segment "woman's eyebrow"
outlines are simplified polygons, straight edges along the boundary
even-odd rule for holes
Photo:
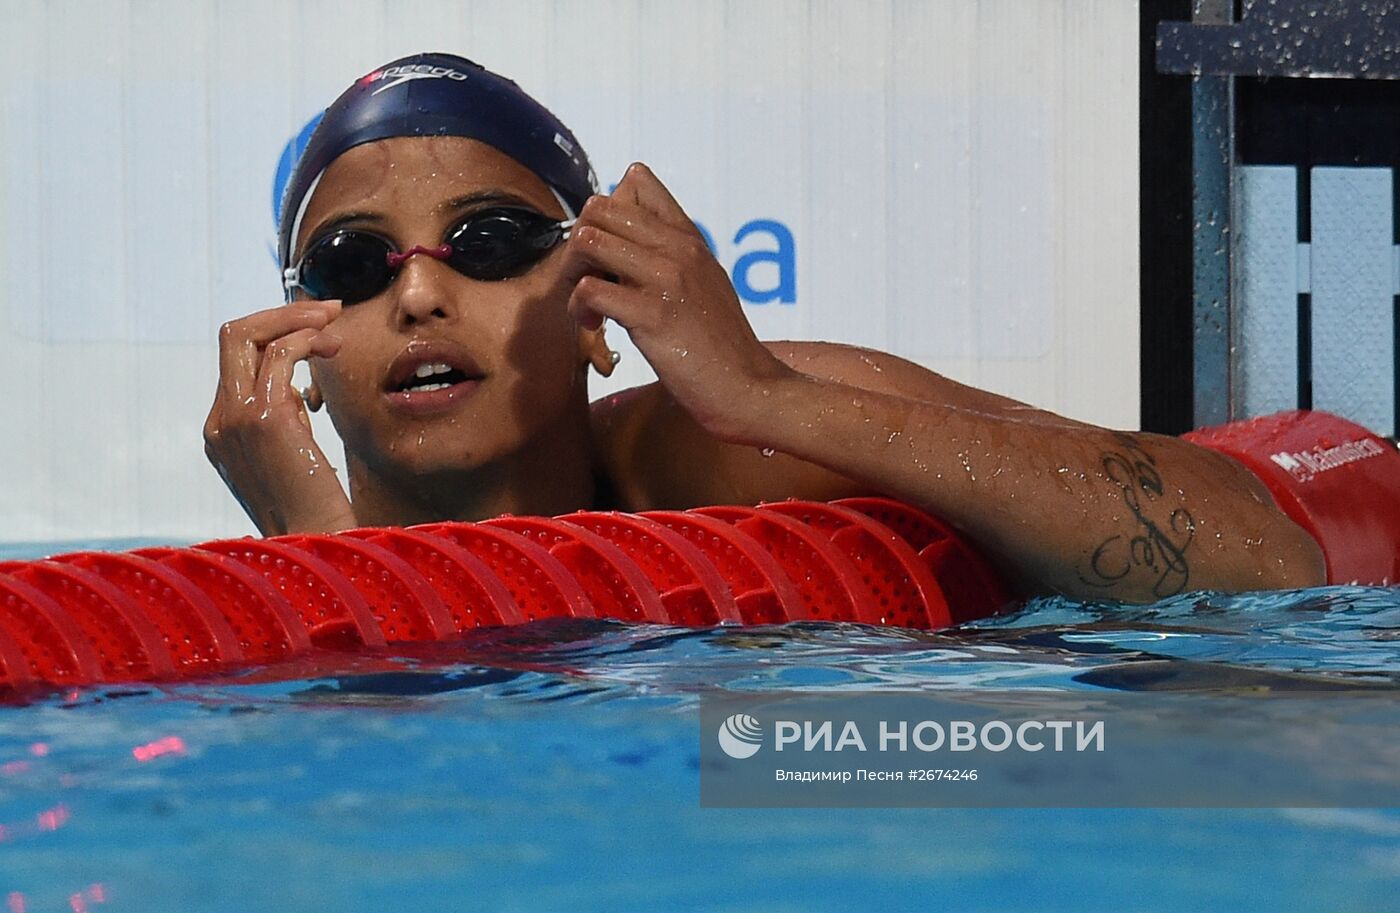
[[[527,201],[520,196],[503,189],[492,188],[473,192],[447,200],[435,207],[434,214],[439,215],[455,211],[469,206],[487,203],[510,203],[535,208],[534,204]]]

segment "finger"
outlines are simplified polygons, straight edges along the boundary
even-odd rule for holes
[[[573,283],[586,276],[601,273],[609,274],[622,284],[634,287],[647,287],[664,283],[675,273],[670,260],[655,250],[617,236],[593,224],[576,227],[568,243],[564,275]]]
[[[303,300],[254,313],[233,323],[237,333],[261,347],[294,331],[307,327],[325,328],[341,311],[340,301]]]
[[[640,162],[634,162],[628,168],[613,195],[635,203],[652,212],[674,227],[693,230],[693,223],[666,187],[646,165]]]
[[[582,278],[575,287],[568,302],[569,313],[586,329],[596,329],[607,318],[611,318],[630,332],[647,326],[650,321],[657,319],[657,310],[655,297],[639,290],[627,287],[590,275]]]
[[[658,218],[655,213],[635,202],[614,196],[594,195],[584,206],[574,230],[585,225],[594,225],[630,242],[650,248],[662,250],[699,239],[703,240],[691,222],[683,229]]]
[[[341,312],[340,301],[305,301],[262,311],[223,325],[220,332],[220,384],[224,392],[238,399],[246,398],[257,375],[261,349],[274,340],[300,329],[322,329]]]
[[[271,342],[265,348],[257,380],[258,401],[267,406],[275,406],[300,396],[292,387],[293,372],[297,363],[313,355],[328,357],[338,350],[341,343],[340,337],[314,328],[307,328],[296,331]]]

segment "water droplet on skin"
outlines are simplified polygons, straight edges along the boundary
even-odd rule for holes
[[[775,452],[774,448],[762,448],[760,452],[764,458],[769,458],[774,456]]]
[[[894,431],[889,435],[888,439],[888,443],[893,443],[900,435],[900,431]]]
[[[421,447],[423,445],[425,437],[425,432],[421,431],[420,432],[417,439],[417,446]]]

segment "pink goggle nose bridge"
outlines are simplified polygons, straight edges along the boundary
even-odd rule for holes
[[[452,253],[452,248],[445,243],[437,247],[433,248],[417,245],[402,253],[390,251],[386,255],[386,263],[391,269],[396,269],[412,256],[416,254],[423,254],[435,259],[442,260],[448,259]]]

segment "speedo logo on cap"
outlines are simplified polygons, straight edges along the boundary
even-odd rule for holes
[[[374,91],[372,96],[406,82],[418,79],[432,79],[447,78],[456,81],[466,81],[469,75],[449,67],[433,66],[422,64],[393,66],[374,72],[363,78],[362,82],[368,84],[384,80],[391,80]]]

